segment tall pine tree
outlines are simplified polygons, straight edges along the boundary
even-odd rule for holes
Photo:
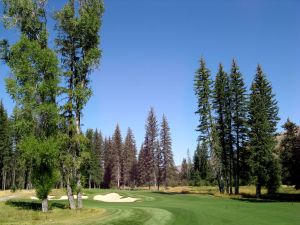
[[[231,100],[232,124],[232,130],[234,143],[233,143],[236,154],[235,177],[235,194],[239,194],[240,172],[241,168],[240,163],[241,158],[240,157],[241,152],[246,151],[247,131],[247,114],[248,110],[247,99],[246,88],[243,79],[242,75],[239,70],[239,68],[235,60],[233,60],[231,69],[230,78]],[[244,160],[243,165],[247,164]]]
[[[9,171],[11,166],[12,152],[12,145],[10,135],[10,125],[8,116],[3,104],[2,99],[0,102],[0,172],[2,176],[1,177],[1,186],[2,190],[6,190],[6,189],[8,185],[7,180]]]
[[[168,186],[169,180],[171,180],[172,176],[174,176],[175,171],[174,166],[174,162],[172,150],[172,146],[170,128],[167,120],[165,115],[163,115],[160,132],[160,146],[162,154],[162,180],[166,189]]]
[[[114,162],[114,166],[113,177],[114,177],[117,188],[120,188],[122,177],[121,177],[123,170],[123,164],[122,160],[123,152],[123,145],[121,133],[119,126],[118,124],[115,129],[115,131],[112,138],[112,153]]]
[[[269,192],[275,192],[279,185],[278,174],[279,171],[273,170],[279,167],[276,165],[277,161],[273,153],[273,150],[275,146],[275,136],[276,126],[278,119],[278,111],[277,102],[275,99],[270,82],[266,78],[260,66],[258,66],[254,80],[251,87],[249,110],[249,120],[250,130],[249,134],[251,154],[251,164],[256,186],[256,196],[261,197],[261,187],[266,184]]]
[[[145,171],[142,172],[145,173],[145,181],[148,185],[150,190],[151,184],[154,184],[155,187],[156,186],[157,174],[155,162],[155,154],[158,135],[158,128],[156,116],[153,108],[151,108],[149,113],[145,127],[146,131],[143,149],[143,155],[142,155],[144,159],[143,161],[144,165],[142,167]]]

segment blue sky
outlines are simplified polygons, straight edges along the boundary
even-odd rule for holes
[[[279,128],[288,117],[296,123],[300,124],[300,18],[300,0],[187,0],[183,1],[173,0],[106,0],[105,5],[105,11],[101,33],[101,47],[103,51],[100,68],[91,75],[94,94],[85,108],[83,122],[85,128],[100,128],[104,135],[111,135],[117,122],[120,126],[124,137],[128,126],[133,129],[136,138],[138,149],[143,140],[145,122],[150,106],[154,107],[160,121],[163,113],[167,116],[170,124],[173,142],[173,148],[176,164],[180,164],[188,149],[193,152],[196,145],[197,134],[195,130],[198,120],[194,112],[196,108],[196,100],[193,90],[193,78],[198,66],[200,57],[204,57],[214,77],[220,61],[224,64],[225,69],[229,72],[232,58],[235,57],[249,87],[254,76],[257,64],[260,63],[272,84],[280,109],[279,114],[281,118]],[[14,105],[6,93],[3,79],[10,71],[1,63],[0,68],[0,97],[10,113]],[[14,40],[18,37],[14,30],[6,32],[0,24],[0,39],[5,38]],[[49,14],[60,7],[65,1],[58,1],[50,0],[48,4]],[[53,21],[49,20],[49,27],[52,44],[55,36],[53,29]]]

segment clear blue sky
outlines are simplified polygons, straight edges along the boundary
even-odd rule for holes
[[[272,84],[279,103],[281,120],[278,126],[279,128],[288,117],[300,125],[300,1],[296,0],[187,0],[183,1],[173,0],[106,0],[105,5],[105,12],[101,34],[101,47],[103,51],[103,57],[101,61],[101,67],[92,74],[92,85],[94,94],[84,110],[84,128],[100,128],[104,135],[109,135],[113,133],[116,123],[120,124],[124,136],[129,125],[133,130],[139,148],[144,138],[144,125],[150,107],[153,106],[160,121],[163,113],[167,116],[170,124],[173,142],[173,148],[176,164],[180,163],[188,148],[193,152],[196,144],[197,134],[195,130],[198,120],[194,112],[196,108],[196,99],[193,92],[193,77],[198,65],[199,58],[203,55],[214,76],[220,61],[224,64],[225,69],[229,71],[232,58],[236,58],[248,86],[252,81],[257,64],[260,63]],[[14,105],[6,93],[3,79],[10,71],[1,63],[0,68],[0,96],[10,113]],[[0,38],[14,39],[18,36],[11,31],[5,31],[0,25]],[[50,0],[48,6],[50,13],[61,6],[66,1],[58,1]],[[51,42],[56,34],[52,31],[54,22],[50,21]]]

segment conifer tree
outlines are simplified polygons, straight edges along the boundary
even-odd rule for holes
[[[243,79],[242,75],[239,70],[239,68],[235,60],[233,60],[231,69],[230,78],[231,100],[232,124],[232,130],[234,143],[233,144],[236,152],[235,185],[235,194],[239,194],[240,172],[241,169],[240,164],[240,153],[245,150],[246,146],[247,134],[247,114],[248,110],[247,99],[246,88]],[[244,166],[247,162],[243,162]]]
[[[165,162],[163,150],[161,145],[159,141],[157,140],[155,144],[154,153],[155,172],[156,176],[156,182],[157,190],[159,191],[162,182],[163,183],[165,180]]]
[[[203,57],[200,61],[200,67],[196,73],[194,81],[194,88],[198,103],[198,105],[196,113],[199,114],[199,124],[197,130],[199,132],[199,136],[198,141],[205,146],[205,149],[208,149],[208,155],[213,161],[212,165],[214,166],[213,171],[214,169],[214,175],[220,184],[221,174],[220,176],[221,170],[220,160],[215,157],[217,156],[219,157],[220,148],[220,144],[218,136],[216,130],[216,126],[212,116],[212,106],[211,108],[212,100],[212,81],[210,77],[210,71],[206,67]]]
[[[96,129],[95,133],[94,131],[93,142],[93,147],[95,158],[94,163],[95,163],[92,176],[94,184],[94,188],[96,186],[100,187],[100,185],[103,179],[103,173],[104,175],[103,168],[103,157],[104,147],[103,138],[101,132]]]
[[[115,169],[113,150],[113,145],[112,140],[109,136],[109,138],[105,138],[104,145],[104,171],[103,186],[106,188],[110,188],[113,178],[113,172]]]
[[[282,167],[281,176],[282,174],[282,180],[283,184],[291,185],[295,184],[295,176],[298,172],[298,170],[295,170],[297,166],[295,165],[298,163],[296,159],[297,159],[296,154],[297,150],[298,138],[298,133],[299,129],[297,125],[294,123],[288,118],[284,125],[281,127],[283,127],[285,131],[283,139],[281,142],[280,147],[280,156]]]
[[[206,145],[201,145],[200,147],[199,145],[199,150],[198,154],[199,158],[199,168],[200,176],[202,180],[206,180],[208,175],[208,157],[207,152]]]
[[[200,144],[198,143],[196,150],[194,154],[193,161],[193,166],[192,175],[193,185],[196,186],[200,185],[201,178],[200,173],[200,161],[199,154],[200,148]]]
[[[124,166],[123,173],[124,171],[123,178],[123,187],[125,187],[125,185],[131,186],[135,186],[135,172],[137,160],[136,157],[136,151],[137,153],[136,146],[134,136],[132,130],[129,128],[128,127],[127,133],[124,144],[124,148],[122,156],[123,162],[123,168]]]
[[[223,69],[223,65],[220,63],[218,72],[215,79],[214,88],[214,92],[213,107],[216,113],[216,130],[218,134],[221,150],[221,157],[220,159],[222,163],[222,175],[225,179],[227,193],[229,193],[229,189],[230,163],[230,148],[228,144],[229,140],[228,141],[229,133],[229,125],[227,120],[228,116],[231,113],[227,103],[228,101],[229,77]]]
[[[210,73],[209,69],[206,68],[206,66],[205,62],[203,58],[201,58],[200,63],[200,67],[196,73],[194,80],[194,87],[195,93],[197,97],[198,105],[197,109],[196,114],[199,114],[199,124],[197,128],[197,131],[199,131],[199,136],[198,141],[202,142],[208,145],[210,144],[211,140],[211,130],[212,124],[211,101],[212,93],[211,88],[212,82],[210,77]]]
[[[189,179],[189,171],[188,164],[186,158],[183,158],[181,165],[180,176],[181,185],[187,185],[187,183]]]
[[[146,153],[145,146],[146,145],[142,144],[138,155],[138,185],[141,186],[145,184],[146,184],[146,169],[147,171],[146,164]]]
[[[97,130],[95,132],[91,129],[87,129],[86,134],[87,141],[86,146],[86,153],[87,153],[85,162],[82,165],[81,170],[84,177],[87,182],[89,189],[92,188],[92,184],[95,188],[95,186],[100,186],[100,184],[102,180],[103,171],[102,170],[102,138],[99,134]]]
[[[174,162],[172,150],[172,144],[171,139],[170,128],[167,120],[165,115],[163,115],[160,132],[160,145],[162,156],[162,180],[164,183],[164,185],[167,189],[168,185],[168,182],[174,174],[175,171],[174,166]]]
[[[300,173],[297,171],[300,171],[300,133],[298,133],[298,136],[296,145],[293,152],[294,164],[292,176],[292,180],[295,186],[296,190],[299,190],[300,188]]]
[[[151,184],[155,185],[156,187],[157,173],[155,166],[155,150],[157,142],[158,132],[158,128],[156,116],[153,108],[151,108],[147,119],[146,125],[145,127],[146,131],[143,149],[144,164],[143,167],[145,170],[145,181],[148,185],[150,190]]]
[[[0,173],[2,174],[1,179],[1,186],[2,190],[6,190],[6,189],[8,185],[7,180],[10,168],[11,165],[10,165],[12,157],[12,147],[10,135],[10,125],[8,116],[3,104],[2,99],[0,102]]]
[[[249,120],[250,130],[249,134],[251,153],[251,164],[256,186],[256,193],[257,197],[261,197],[261,187],[264,185],[268,185],[268,192],[275,192],[279,184],[278,178],[275,173],[278,172],[273,170],[279,167],[275,164],[278,163],[273,154],[273,150],[275,146],[275,136],[276,126],[278,119],[278,111],[277,102],[275,99],[270,82],[266,78],[260,66],[258,66],[254,80],[251,87],[249,110]],[[272,181],[271,183],[267,181]]]
[[[123,152],[123,146],[121,133],[118,123],[112,138],[112,145],[113,143],[112,150],[114,152],[112,152],[114,163],[114,168],[113,175],[118,189],[119,188],[120,188],[122,178],[121,175],[123,171],[123,164],[122,160]]]

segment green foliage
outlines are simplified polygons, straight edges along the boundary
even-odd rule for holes
[[[20,29],[21,33],[25,34],[30,40],[37,40],[41,45],[41,46],[45,47],[47,42],[46,21],[46,14],[44,6],[45,6],[46,0],[3,0],[4,6],[4,24],[6,28],[17,27]]]
[[[260,187],[268,183],[268,187],[277,187],[277,181],[273,175],[272,169],[277,168],[277,166],[274,162],[273,152],[275,145],[275,136],[276,124],[278,120],[278,110],[277,103],[272,92],[272,88],[269,82],[264,75],[260,66],[257,67],[257,72],[251,87],[250,103],[249,108],[249,119],[250,131],[249,135],[250,139],[251,161],[252,170],[257,188],[257,195],[260,196]],[[268,190],[273,192],[275,190]],[[269,182],[275,182],[272,184]]]
[[[14,76],[6,79],[6,84],[8,92],[15,101],[17,105],[17,109],[15,111],[17,118],[16,125],[23,135],[34,133],[43,136],[48,136],[55,131],[58,121],[58,110],[55,103],[56,95],[58,92],[58,85],[59,81],[58,76],[58,61],[53,51],[47,48],[42,48],[38,42],[29,40],[26,36],[22,36],[19,42],[12,46],[10,57],[8,64]]]
[[[11,149],[12,145],[11,134],[11,125],[6,111],[4,108],[2,101],[0,101],[0,174],[2,175],[0,179],[2,182],[2,189],[5,189],[7,181],[6,180],[7,174],[11,166],[12,153]]]
[[[164,114],[161,122],[160,139],[160,145],[162,156],[162,166],[161,164],[162,172],[162,180],[164,183],[165,187],[169,186],[168,185],[168,181],[174,179],[175,171],[174,166],[174,162],[172,148],[172,143],[170,129],[167,119]]]
[[[299,155],[300,157],[300,146],[299,127],[288,119],[283,126],[285,130],[284,134],[283,139],[280,144],[280,156],[282,167],[282,173],[281,173],[284,185],[285,184],[294,185],[298,188],[300,182],[299,179],[300,160]]]
[[[37,195],[40,199],[45,199],[48,195],[53,187],[59,176],[56,169],[57,165],[57,158],[59,153],[58,149],[60,144],[55,137],[44,139],[35,138],[34,136],[29,136],[21,140],[19,147],[23,153],[26,159],[32,159],[33,170],[32,177],[32,181],[35,187]]]
[[[198,105],[196,113],[199,114],[199,124],[197,129],[200,133],[199,137],[199,141],[204,142],[209,144],[209,140],[211,140],[210,134],[210,130],[212,126],[211,109],[211,97],[212,93],[211,88],[212,82],[210,78],[210,73],[209,69],[206,68],[206,66],[205,62],[203,58],[201,58],[200,63],[200,67],[196,73],[195,75],[194,82],[194,89],[196,97],[197,97]]]

